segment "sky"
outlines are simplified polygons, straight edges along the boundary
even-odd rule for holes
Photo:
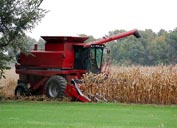
[[[161,29],[164,29],[168,31],[177,28],[177,0],[44,0],[40,8],[48,9],[49,11],[39,24],[29,33],[26,34],[37,40],[42,36],[77,36],[81,34],[91,35],[97,38],[105,36],[109,31],[113,31],[117,29],[123,29],[128,31],[135,28],[140,30],[151,29],[155,32],[157,32]]]

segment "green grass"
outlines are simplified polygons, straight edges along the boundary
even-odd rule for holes
[[[133,105],[127,104],[105,103],[91,103],[87,104],[83,103],[74,103],[52,102],[19,102],[0,102],[0,128],[177,128],[177,106],[167,106],[145,105]]]

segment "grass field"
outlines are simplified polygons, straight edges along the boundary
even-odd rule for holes
[[[177,106],[168,106],[146,105],[123,104],[109,103],[92,103],[88,104],[78,103],[53,102],[32,102],[16,101],[11,102],[0,102],[0,128],[59,128],[177,128]]]

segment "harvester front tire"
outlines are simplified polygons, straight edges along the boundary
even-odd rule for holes
[[[27,89],[24,85],[20,84],[21,85],[17,85],[15,89],[15,96],[26,96],[27,94]]]
[[[64,78],[61,76],[54,76],[50,77],[46,84],[45,88],[46,94],[49,98],[63,98],[65,95],[65,91],[67,82],[66,82],[65,78]]]

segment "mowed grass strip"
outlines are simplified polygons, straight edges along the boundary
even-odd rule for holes
[[[87,104],[83,103],[75,103],[53,102],[20,102],[14,101],[16,102],[0,102],[0,128],[59,128],[177,128],[177,106],[168,106],[146,105],[123,104],[107,103],[91,103]]]

